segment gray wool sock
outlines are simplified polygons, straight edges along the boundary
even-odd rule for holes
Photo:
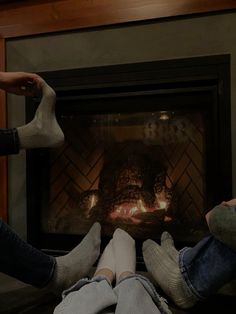
[[[54,274],[52,279],[47,288],[51,290],[56,292],[60,292],[70,287],[80,279],[88,275],[88,273],[92,266],[98,258],[100,252],[101,234],[101,227],[99,223],[94,223],[88,233],[81,242],[78,246],[77,246],[70,252],[67,255],[56,258],[56,264]]]
[[[148,240],[143,243],[143,253],[145,264],[148,270],[151,274],[156,282],[162,289],[171,299],[175,304],[181,308],[189,308],[193,306],[198,300],[198,299],[192,292],[187,285],[180,271],[178,264],[172,260],[161,246],[160,246],[152,240]]]
[[[162,233],[161,238],[161,246],[172,260],[177,263],[179,262],[179,253],[176,249],[174,245],[174,241],[172,236],[171,235],[171,234],[166,231]]]
[[[64,135],[60,127],[57,122],[55,114],[55,109],[56,95],[53,89],[43,80],[41,80],[40,84],[42,88],[42,98],[39,106],[32,121],[25,125],[17,128],[19,139],[20,147],[25,149],[43,147],[54,147],[63,144],[64,140]]]
[[[219,206],[214,207],[209,214],[208,221],[209,230],[213,235],[216,238],[220,241],[224,243],[228,246],[234,250],[236,250],[236,207],[235,205],[231,206],[217,205]]]

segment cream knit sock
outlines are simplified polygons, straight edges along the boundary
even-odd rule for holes
[[[157,283],[167,295],[171,298],[173,302],[181,308],[189,308],[193,306],[198,300],[197,298],[191,291],[183,278],[178,265],[168,255],[161,246],[160,246],[152,240],[148,240],[143,243],[143,253],[144,259],[147,269],[151,274]]]
[[[171,235],[171,234],[166,231],[162,233],[161,238],[161,246],[172,260],[178,264],[179,260],[179,253],[176,249],[174,245],[174,241],[172,236]]]
[[[133,238],[126,232],[120,228],[116,229],[113,235],[113,249],[115,258],[116,276],[116,282],[123,278],[122,274],[126,274],[130,273],[131,274],[135,273],[136,263],[136,257],[135,242]]]
[[[97,259],[99,255],[100,251],[101,235],[101,227],[99,223],[94,223],[88,233],[84,238],[80,244],[74,248],[71,252],[64,256],[58,257],[56,259],[56,264],[54,274],[52,279],[47,288],[54,291],[58,292],[70,287],[80,279],[87,275],[90,269]]]
[[[96,271],[94,275],[94,277],[102,273],[102,271],[107,270],[111,271],[108,277],[105,273],[102,274],[109,278],[110,283],[111,282],[112,282],[114,278],[115,274],[115,262],[113,248],[113,240],[110,240],[110,241],[106,247],[101,257],[100,257]]]
[[[55,114],[55,109],[56,95],[53,89],[43,80],[40,83],[42,90],[42,98],[39,106],[32,121],[25,125],[17,128],[19,139],[20,144],[20,148],[24,148],[26,149],[30,148],[47,147],[52,147],[61,145],[64,141],[64,135],[60,127],[57,122]]]

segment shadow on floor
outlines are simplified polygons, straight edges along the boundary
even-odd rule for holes
[[[0,313],[3,314],[52,314],[55,307],[60,301],[61,299],[45,291],[34,288],[29,286],[12,291],[0,293]],[[170,307],[173,314],[201,314],[205,313],[210,314],[210,313],[219,314],[226,313],[228,314],[235,313],[236,305],[236,296],[230,296],[216,295],[211,297],[206,301],[200,303],[192,309],[186,310],[182,310],[177,308],[170,303]]]

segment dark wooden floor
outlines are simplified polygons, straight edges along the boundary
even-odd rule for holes
[[[55,307],[60,301],[60,298],[58,298],[44,290],[40,290],[33,287],[16,283],[5,277],[0,277],[0,314],[52,314]],[[224,314],[232,314],[236,313],[236,296],[216,295],[210,298],[206,301],[200,303],[192,309],[188,310],[183,310],[179,309],[172,304],[169,304],[173,314],[201,314],[205,313]],[[70,314],[75,314],[73,313],[67,313]]]

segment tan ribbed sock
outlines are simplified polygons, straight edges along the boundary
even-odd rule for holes
[[[131,274],[135,273],[136,265],[136,255],[135,242],[133,238],[126,232],[120,228],[116,229],[113,235],[113,249],[115,258],[116,276],[116,282],[125,277],[129,274]]]
[[[20,147],[25,149],[43,147],[54,147],[63,144],[64,140],[64,135],[56,119],[55,113],[55,109],[56,95],[53,89],[43,80],[40,83],[42,90],[42,98],[39,106],[32,121],[25,125],[17,128],[20,143]]]
[[[52,279],[47,288],[53,291],[59,292],[70,287],[80,279],[88,275],[88,273],[92,266],[98,258],[100,252],[101,234],[101,227],[99,223],[94,223],[88,233],[84,238],[80,244],[74,248],[71,252],[64,256],[58,257],[56,259],[56,264],[54,274]]]
[[[179,253],[176,249],[174,245],[174,241],[172,236],[171,235],[171,234],[166,231],[162,233],[161,238],[161,246],[172,260],[177,263],[179,262]]]
[[[144,259],[147,269],[151,274],[157,283],[167,295],[171,298],[173,302],[181,308],[189,308],[193,306],[198,300],[197,298],[191,291],[183,278],[178,265],[168,255],[163,248],[153,241],[152,240],[148,240],[143,243],[143,253]]]

